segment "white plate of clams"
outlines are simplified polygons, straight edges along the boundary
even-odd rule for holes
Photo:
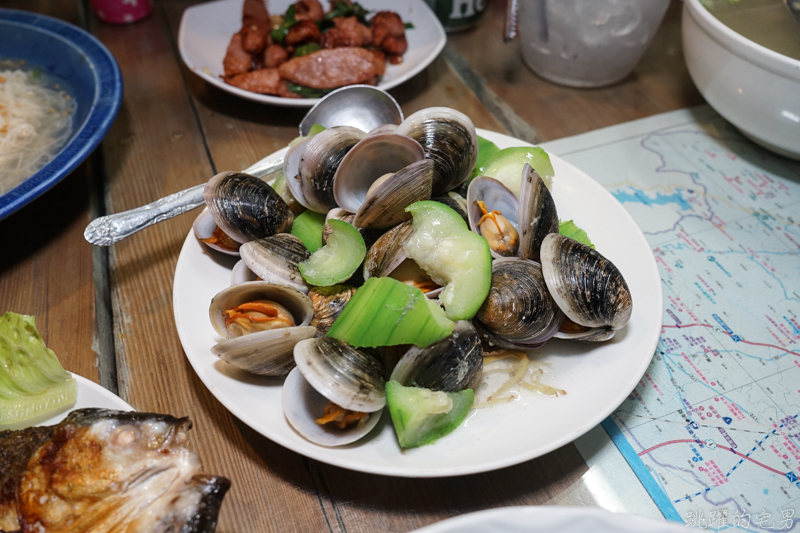
[[[535,365],[546,370],[543,382],[566,391],[566,395],[546,396],[523,388],[511,402],[472,410],[463,425],[433,444],[407,450],[400,449],[387,409],[374,429],[357,442],[337,447],[320,446],[305,439],[287,422],[282,405],[284,378],[255,376],[217,359],[210,349],[222,339],[209,322],[209,304],[215,295],[230,285],[232,268],[239,258],[215,252],[199,242],[192,232],[187,236],[176,267],[173,300],[177,330],[190,363],[209,390],[232,413],[261,434],[286,447],[311,458],[339,467],[376,474],[412,477],[438,477],[471,474],[502,468],[541,456],[581,436],[608,416],[633,390],[649,364],[662,329],[662,282],[649,246],[637,224],[617,200],[589,176],[556,156],[550,156],[555,173],[551,190],[561,220],[572,220],[587,232],[599,252],[614,263],[625,277],[634,303],[630,322],[605,343],[582,343],[554,338],[529,354]],[[531,145],[505,135],[478,129],[478,134],[502,148]],[[266,159],[282,159],[284,149]]]

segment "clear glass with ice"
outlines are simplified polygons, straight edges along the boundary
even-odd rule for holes
[[[597,87],[612,84],[624,78],[633,70],[652,39],[669,4],[669,0],[520,0],[518,24],[523,57],[527,65],[540,76],[556,83],[574,87]]]

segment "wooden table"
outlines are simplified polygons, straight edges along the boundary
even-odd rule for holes
[[[220,514],[219,532],[302,531],[407,531],[459,514],[493,507],[538,504],[597,504],[580,480],[587,467],[572,443],[533,461],[487,474],[441,479],[400,479],[352,472],[307,459],[262,437],[231,415],[201,383],[184,355],[176,330],[171,303],[173,276],[179,251],[196,214],[188,214],[151,228],[111,248],[94,248],[83,240],[82,231],[93,217],[132,208],[199,183],[221,170],[244,168],[295,138],[304,110],[263,106],[224,93],[189,72],[179,58],[176,40],[181,14],[191,0],[157,0],[154,16],[130,26],[110,26],[96,20],[86,0],[5,0],[3,7],[31,10],[56,17],[87,29],[105,44],[120,63],[125,87],[121,111],[100,149],[67,178],[28,207],[0,222],[5,249],[0,256],[0,310],[36,315],[39,330],[67,369],[104,385],[138,409],[191,417],[195,424],[191,445],[203,460],[206,472],[225,475],[234,482]],[[442,55],[414,79],[391,91],[407,115],[426,106],[449,105],[469,115],[478,127],[505,132],[533,142],[559,138],[642,117],[703,103],[684,66],[680,41],[680,4],[674,0],[652,45],[632,75],[612,87],[594,90],[565,89],[540,79],[522,64],[518,43],[503,45],[501,34],[505,1],[493,0],[476,28],[451,36]]]

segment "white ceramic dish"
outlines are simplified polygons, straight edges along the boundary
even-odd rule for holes
[[[701,93],[711,106],[744,134],[762,146],[786,156],[800,159],[800,62],[770,50],[743,37],[723,24],[704,8],[699,0],[685,0],[683,6],[682,32],[684,53],[690,75]]]
[[[431,477],[460,475],[493,470],[535,458],[574,440],[602,421],[623,401],[638,382],[651,360],[661,331],[662,309],[661,281],[650,247],[633,219],[615,198],[586,174],[557,157],[551,156],[555,174],[553,193],[561,219],[572,219],[587,231],[599,250],[619,267],[631,288],[635,308],[630,323],[609,343],[592,346],[554,339],[535,353],[552,366],[544,381],[567,391],[565,397],[549,397],[523,390],[519,401],[472,412],[462,427],[433,445],[401,452],[386,410],[383,419],[368,437],[354,444],[338,448],[325,448],[308,442],[293,430],[284,417],[281,405],[281,379],[251,376],[217,359],[209,350],[219,339],[209,322],[208,309],[212,297],[228,285],[235,259],[208,251],[190,232],[181,251],[174,278],[173,301],[177,329],[187,357],[202,381],[224,406],[259,433],[292,450],[325,463],[359,471],[396,476]],[[503,148],[527,144],[504,135],[478,130],[480,134]],[[282,157],[281,152],[269,157]]]
[[[71,411],[78,409],[95,407],[119,410],[124,411],[130,411],[134,410],[130,405],[110,391],[100,385],[81,376],[76,374],[72,374],[76,380],[78,385],[78,393],[76,404],[63,412],[40,422],[36,425],[53,425],[58,423],[64,419]]]
[[[509,507],[472,513],[450,519],[416,530],[416,533],[549,533],[553,532],[566,533],[643,533],[678,533],[687,531],[685,527],[672,522],[655,520],[639,516],[614,513],[599,508],[583,507],[529,506],[531,507]]]
[[[224,73],[222,62],[231,37],[241,29],[241,17],[243,0],[218,0],[188,8],[184,11],[179,29],[178,46],[183,61],[195,74],[223,90],[250,100],[274,105],[296,107],[312,107],[319,99],[296,99],[257,94],[228,85],[220,77]],[[438,55],[446,43],[446,36],[442,25],[423,0],[406,0],[399,2],[392,0],[362,0],[360,4],[371,11],[390,10],[397,12],[405,22],[413,23],[414,28],[406,31],[408,49],[399,65],[387,65],[385,74],[377,86],[382,89],[388,90],[410,79],[430,64]],[[283,14],[292,2],[288,0],[270,0],[267,5],[271,14]],[[327,12],[328,2],[323,0],[323,6]]]

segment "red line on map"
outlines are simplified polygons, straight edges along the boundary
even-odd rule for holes
[[[772,468],[728,447],[720,445],[716,447],[730,451],[735,454],[754,463],[755,464],[781,476],[785,476],[785,473]],[[681,443],[695,443],[698,441],[691,439],[684,439],[680,440],[675,440],[663,442],[648,449],[638,453],[638,457],[649,453],[661,447],[672,444]]]
[[[794,355],[800,357],[800,353],[790,350],[789,350],[784,347],[776,345],[764,343],[760,343],[744,340],[746,339],[742,339],[738,341],[749,345],[771,347]],[[694,324],[676,325],[663,325],[662,328],[674,328],[679,329],[697,326],[711,328],[715,327],[713,325],[700,323],[692,323]],[[725,331],[721,332],[729,336],[732,335]]]

